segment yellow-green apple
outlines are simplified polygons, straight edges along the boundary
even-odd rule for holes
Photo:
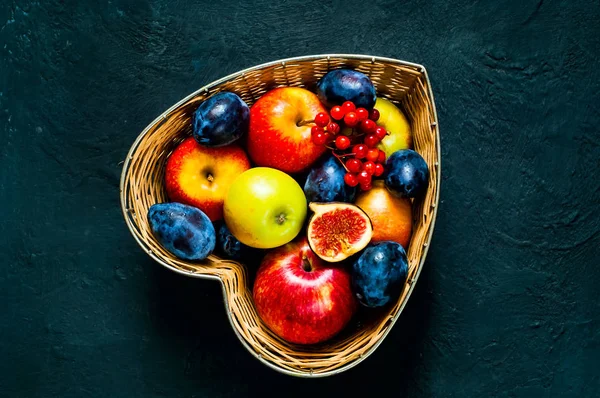
[[[168,197],[171,201],[185,204],[200,208],[213,222],[223,218],[223,203],[230,186],[235,178],[250,168],[250,161],[242,148],[236,145],[231,145],[215,148],[208,148],[197,143],[191,136],[184,140],[173,152],[168,158],[165,173],[165,185]]]
[[[307,212],[307,200],[301,187],[291,176],[277,169],[264,167],[255,167],[239,175],[231,185],[224,202],[224,220],[231,233],[242,243],[251,247],[264,249],[277,247],[286,244],[295,238],[302,228]]]
[[[247,139],[247,147],[250,158],[259,166],[275,168],[288,173],[296,173],[304,170],[320,157],[327,149],[322,145],[315,145],[311,139],[311,127],[315,125],[311,122],[318,113],[327,111],[314,93],[303,88],[295,87],[281,87],[269,91],[259,98],[252,106],[250,110],[250,121]]]
[[[401,149],[407,149],[412,148],[412,135],[409,123],[406,117],[398,107],[388,100],[383,98],[377,98],[374,108],[378,110],[380,114],[377,124],[385,128],[389,134],[378,144],[378,148],[384,151],[388,158],[395,152]]]
[[[359,207],[367,214],[371,221],[373,228],[373,235],[370,242],[392,241],[400,243],[406,251],[409,245],[412,232],[412,206],[409,198],[402,198],[394,196],[386,187],[383,180],[375,180],[370,190],[360,193],[355,201],[355,205]]]
[[[277,335],[289,342],[299,344],[312,344],[322,342],[331,338],[341,331],[351,319],[357,308],[357,302],[352,290],[350,273],[345,267],[325,262],[312,253],[305,236],[269,252],[264,258],[257,272],[253,288],[253,297],[258,314],[267,326]]]

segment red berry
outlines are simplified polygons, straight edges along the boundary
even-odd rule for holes
[[[350,101],[347,101],[343,103],[341,107],[345,114],[346,114],[349,112],[353,112],[356,108],[354,104]]]
[[[384,151],[380,150],[379,152],[379,156],[378,157],[377,162],[382,164],[384,163],[386,159],[386,155]]]
[[[363,164],[363,170],[370,174],[368,175],[373,175],[375,170],[375,164],[374,162],[369,160]]]
[[[345,114],[341,106],[335,106],[331,108],[330,112],[331,118],[333,118],[335,120],[342,120]]]
[[[374,162],[378,161],[379,155],[379,149],[375,148],[370,148],[372,149],[369,149],[366,156],[367,160]]]
[[[380,127],[376,127],[375,131],[374,131],[376,136],[381,140],[387,135],[387,132],[385,128],[378,126]]]
[[[318,133],[324,133],[324,129],[322,127],[316,126],[312,126],[311,129],[311,135],[313,136]]]
[[[360,189],[363,191],[367,191],[371,189],[372,188],[372,184],[370,180],[368,183],[360,184]]]
[[[379,139],[375,134],[370,134],[365,137],[364,142],[368,147],[373,148],[378,144],[380,140]]]
[[[370,134],[374,132],[377,127],[376,123],[371,120],[367,119],[368,120],[363,120],[360,124],[361,131],[367,134]]]
[[[348,160],[345,164],[348,171],[354,173],[358,173],[362,168],[362,162],[357,159],[353,158]]]
[[[347,173],[344,175],[344,179],[345,183],[351,187],[356,187],[354,186],[358,185],[358,180],[356,174],[348,173]]]
[[[356,113],[359,121],[363,121],[368,119],[369,113],[365,108],[359,108],[355,111]]]
[[[374,165],[376,166],[375,167],[373,175],[378,177],[382,175],[384,171],[384,167],[382,164],[378,163]]]
[[[353,127],[357,125],[358,121],[358,120],[357,116],[355,112],[349,112],[344,116],[344,120],[345,124],[349,127]]]
[[[323,112],[319,112],[315,117],[314,121],[317,126],[322,127],[326,127],[330,120],[329,115]]]
[[[334,122],[330,122],[327,126],[327,131],[333,134],[334,135],[338,134],[340,131],[340,125]]]
[[[380,113],[376,108],[372,109],[369,115],[369,119],[375,121],[377,121],[380,117]]]
[[[344,150],[350,147],[351,143],[350,139],[346,136],[343,135],[339,135],[335,140],[335,144],[338,149],[343,150]]]
[[[358,182],[362,185],[363,184],[371,183],[371,175],[366,171],[364,170],[359,173],[358,174],[357,178]]]
[[[366,145],[362,144],[358,144],[353,147],[352,151],[355,155],[357,159],[360,159],[365,158],[368,150],[368,148]]]
[[[312,135],[312,140],[314,144],[319,145],[324,145],[327,141],[326,133],[322,132],[318,132]]]
[[[335,139],[335,138],[332,134],[325,132],[324,134],[325,138],[325,142],[327,143]]]

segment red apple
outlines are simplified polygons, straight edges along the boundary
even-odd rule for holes
[[[315,145],[311,139],[311,128],[315,123],[307,123],[313,120],[318,113],[327,111],[313,92],[297,87],[281,87],[269,91],[259,98],[250,109],[250,120],[247,141],[247,148],[251,159],[259,166],[272,167],[288,173],[300,172],[308,167],[327,150],[323,145]]]
[[[195,206],[201,210],[213,221],[223,218],[223,202],[231,184],[236,177],[250,168],[250,161],[242,148],[236,145],[231,145],[215,148],[204,147],[190,137],[182,142],[174,151],[167,160],[165,176],[166,191],[171,201]]]
[[[271,251],[264,258],[257,272],[253,290],[254,301],[259,316],[272,331],[286,341],[299,344],[313,344],[327,340],[342,330],[350,320],[357,308],[357,303],[351,287],[351,275],[343,266],[324,262],[312,252],[306,238],[301,238]]]

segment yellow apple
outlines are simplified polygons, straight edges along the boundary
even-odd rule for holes
[[[267,249],[276,247],[286,244],[295,238],[301,230],[307,214],[307,202],[304,192],[297,182],[289,175],[277,169],[265,167],[256,167],[243,172],[233,181],[225,198],[223,211],[225,223],[235,237],[242,243],[250,247]]]
[[[383,98],[377,98],[374,108],[378,110],[380,114],[380,118],[377,122],[378,125],[383,127],[390,133],[379,143],[377,147],[385,152],[387,159],[395,152],[401,149],[408,149],[412,148],[412,135],[409,123],[406,117],[399,108],[395,106],[392,102]]]

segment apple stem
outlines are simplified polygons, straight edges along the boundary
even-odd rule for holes
[[[298,128],[299,127],[309,124],[314,123],[314,119],[310,120],[302,120],[297,123]]]
[[[285,215],[283,213],[279,214],[276,218],[276,222],[280,225],[284,223],[286,218],[285,219]]]
[[[210,182],[213,182],[214,180],[214,178],[212,174],[208,174],[207,176],[207,180]]]
[[[310,262],[307,257],[304,256],[302,259],[302,266],[303,270],[307,272],[311,272],[312,270],[312,266]]]

